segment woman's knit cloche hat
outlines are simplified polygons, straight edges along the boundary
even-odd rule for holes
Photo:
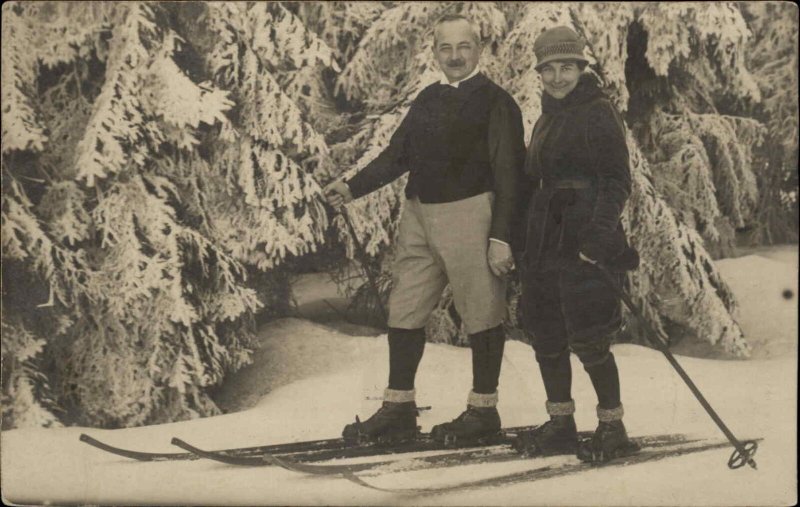
[[[586,42],[575,31],[566,26],[559,26],[547,30],[540,34],[536,39],[534,43],[534,50],[537,60],[535,69],[538,70],[547,63],[557,60],[577,60],[589,63],[582,53]]]

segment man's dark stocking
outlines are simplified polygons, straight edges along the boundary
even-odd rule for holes
[[[388,335],[390,368],[388,389],[405,391],[414,390],[414,382],[419,363],[423,355],[425,344],[425,328],[411,329],[390,328]]]
[[[506,337],[502,325],[470,335],[469,337],[472,354],[473,382],[473,392],[480,394],[492,394],[496,392],[498,385]]]

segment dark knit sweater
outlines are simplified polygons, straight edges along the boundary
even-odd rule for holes
[[[347,181],[354,198],[358,198],[394,180],[406,172],[410,172],[405,194],[409,198],[418,197],[421,203],[437,203],[452,202],[490,191],[495,193],[490,237],[511,243],[511,223],[518,208],[518,196],[523,178],[522,167],[525,152],[522,120],[519,108],[511,96],[485,76],[481,73],[460,83],[458,88],[436,83],[425,88],[413,102],[405,118],[392,137],[389,146],[359,173]]]
[[[568,265],[576,263],[578,250],[594,260],[605,261],[623,252],[628,246],[620,224],[620,216],[631,189],[629,157],[622,119],[610,101],[598,87],[595,77],[584,73],[572,92],[562,99],[556,99],[545,92],[542,96],[542,115],[535,124],[525,162],[525,171],[533,195],[528,208],[529,217],[526,238],[526,254],[528,261],[540,265]],[[590,186],[586,189],[561,191],[548,188],[563,180],[581,180]]]

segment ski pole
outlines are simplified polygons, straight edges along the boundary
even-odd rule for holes
[[[388,318],[387,313],[382,301],[376,277],[372,270],[369,267],[368,260],[368,256],[364,247],[360,241],[353,225],[343,206],[334,210],[334,214],[340,214],[347,228],[355,247],[359,262],[368,279],[368,281],[373,292],[384,322],[388,322]]]
[[[669,350],[667,344],[644,317],[641,311],[604,265],[594,264],[601,272],[612,289],[623,301],[644,327],[649,339],[664,355],[683,380],[712,419],[724,434],[735,449],[728,461],[729,468],[736,469],[746,464],[756,469],[756,463],[753,458],[758,447],[757,442],[751,440],[742,442],[737,439],[725,424]]]

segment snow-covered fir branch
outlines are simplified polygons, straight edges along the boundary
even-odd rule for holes
[[[630,3],[390,2],[206,2],[39,2],[3,4],[2,110],[3,203],[2,208],[2,254],[26,290],[10,293],[3,301],[4,421],[16,426],[73,423],[119,426],[169,421],[218,413],[208,390],[250,360],[254,315],[290,288],[282,278],[295,260],[320,251],[342,264],[355,257],[355,244],[343,221],[323,205],[322,186],[362,169],[384,149],[419,91],[440,78],[432,50],[432,23],[443,13],[461,12],[477,22],[484,44],[482,70],[513,95],[522,110],[527,137],[540,114],[541,82],[535,69],[534,40],[546,28],[567,24],[586,38],[590,68],[626,119],[634,185],[623,220],[643,267],[630,278],[632,294],[658,330],[676,327],[733,355],[745,358],[751,349],[737,322],[736,301],[710,257],[724,255],[739,231],[761,228],[763,241],[784,236],[797,205],[797,22],[779,3]],[[389,265],[406,181],[402,178],[347,206],[358,237],[370,255]],[[454,342],[460,333],[446,292],[428,328],[434,340]],[[275,295],[266,294],[260,277],[275,277]]]

